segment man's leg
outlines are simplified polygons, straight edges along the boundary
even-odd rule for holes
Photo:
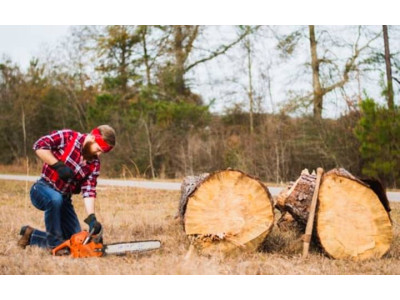
[[[33,205],[44,212],[44,217],[46,229],[46,232],[34,230],[31,237],[30,245],[36,245],[40,247],[53,248],[63,242],[63,235],[61,225],[61,213],[63,201],[63,196],[58,192],[42,181],[39,181],[33,185],[31,189],[31,200]]]
[[[64,240],[70,239],[72,235],[81,231],[81,227],[77,216],[73,206],[72,204],[71,197],[69,196],[64,196],[64,199],[61,211],[61,226]]]

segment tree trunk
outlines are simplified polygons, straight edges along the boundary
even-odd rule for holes
[[[323,175],[318,196],[315,231],[318,239],[313,242],[318,242],[329,256],[340,259],[362,260],[374,257],[381,257],[389,250],[392,240],[392,228],[389,214],[390,208],[385,192],[379,181],[371,179],[365,180],[358,179],[343,169],[334,169]],[[315,186],[315,176],[302,174],[296,182],[277,197],[276,207],[284,212],[289,212],[300,225],[306,224],[312,196]]]
[[[387,25],[383,25],[384,46],[385,50],[385,62],[386,66],[387,84],[387,94],[388,108],[392,110],[394,109],[394,97],[393,90],[392,71],[390,57],[389,41]]]
[[[186,91],[184,76],[185,71],[184,70],[184,64],[186,59],[184,49],[183,41],[185,37],[182,31],[183,30],[182,26],[174,26],[174,43],[175,65],[175,84],[176,92],[180,95],[184,95],[185,89]]]
[[[251,49],[251,42],[249,38],[245,41],[245,47],[247,51],[248,61],[248,72],[249,88],[248,92],[249,100],[249,108],[250,128],[250,132],[251,136],[254,133],[253,110],[254,101],[253,96],[253,90],[252,69],[252,65],[251,54],[252,56]]]
[[[311,62],[313,81],[313,112],[314,118],[321,118],[322,113],[323,101],[323,92],[322,87],[320,82],[319,67],[319,62],[317,52],[317,43],[315,35],[315,30],[314,25],[309,25],[309,35],[311,55]]]
[[[184,225],[184,230],[195,247],[203,254],[212,254],[218,252],[229,254],[241,250],[253,251],[257,249],[272,229],[274,221],[274,214],[272,198],[267,188],[259,181],[240,171],[227,169],[229,170],[219,171],[209,175],[205,174],[185,178],[182,184],[182,193],[179,208],[179,215]]]
[[[140,31],[142,43],[143,51],[143,58],[145,66],[147,83],[147,87],[151,85],[151,76],[149,58],[147,47],[147,42],[148,26],[146,25],[141,25],[140,28],[141,29]]]

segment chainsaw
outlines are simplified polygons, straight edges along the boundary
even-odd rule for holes
[[[162,246],[160,240],[153,240],[137,241],[117,243],[105,245],[103,244],[102,229],[99,234],[94,234],[95,228],[90,232],[86,231],[82,231],[71,236],[71,238],[58,246],[51,251],[54,256],[59,256],[65,254],[65,252],[70,253],[70,256],[74,258],[99,257],[110,254],[117,255],[123,255],[129,253],[141,252],[158,249]]]

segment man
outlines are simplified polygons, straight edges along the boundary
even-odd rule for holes
[[[95,214],[95,205],[97,178],[100,170],[100,163],[99,156],[110,151],[115,145],[115,130],[107,125],[101,125],[94,129],[88,135],[67,129],[56,131],[42,137],[36,141],[33,147],[37,156],[44,162],[41,177],[32,187],[30,193],[32,205],[44,212],[46,232],[35,229],[28,225],[22,227],[20,232],[22,236],[18,242],[19,247],[24,248],[28,245],[51,249],[68,239],[74,234],[81,231],[81,227],[71,201],[72,194],[82,193],[85,209],[88,217],[83,221],[89,225],[89,231],[93,230],[95,234],[101,231],[101,225],[97,220]]]

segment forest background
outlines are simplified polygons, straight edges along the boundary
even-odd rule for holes
[[[0,163],[25,165],[33,168],[39,164],[31,148],[37,138],[56,129],[70,128],[86,133],[98,124],[110,124],[117,130],[118,145],[112,155],[103,157],[102,174],[109,177],[174,178],[227,168],[236,168],[269,182],[285,182],[297,178],[302,169],[344,167],[355,175],[378,177],[387,187],[396,188],[400,183],[400,129],[399,106],[400,76],[400,26],[285,26],[281,26],[137,25],[106,25],[102,26],[72,26],[67,37],[53,48],[43,48],[42,53],[32,58],[29,67],[25,69],[4,54],[0,60]]]

